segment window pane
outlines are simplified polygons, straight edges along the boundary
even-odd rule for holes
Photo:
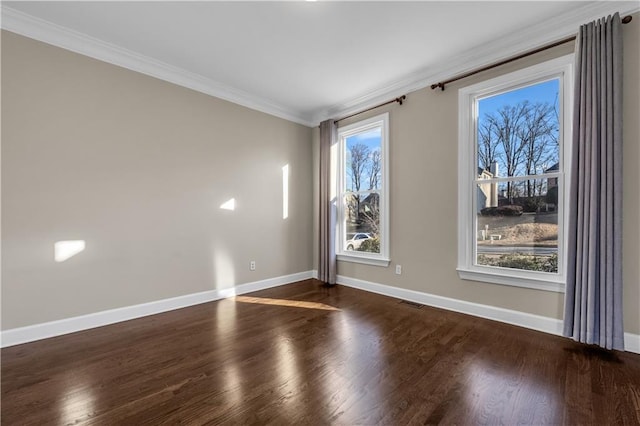
[[[551,177],[549,178],[502,182],[491,184],[478,184],[483,191],[491,190],[490,195],[495,197],[489,200],[495,203],[490,206],[503,205],[517,205],[522,206],[524,212],[537,211],[540,207],[549,208],[554,208],[557,203],[557,195],[558,177]],[[489,207],[488,203],[485,207]],[[497,200],[497,205],[494,201]]]
[[[380,253],[380,236],[379,232],[380,218],[379,202],[380,200],[379,194],[375,192],[360,194],[349,194],[345,195],[345,216],[346,232],[344,244],[344,250],[351,251],[361,251],[375,253]]]
[[[479,178],[522,176],[540,174],[550,171],[557,171],[559,160],[559,79],[554,79],[478,100],[477,147],[477,173]]]
[[[510,182],[503,182],[499,184],[477,184],[478,203],[476,235],[477,246],[477,264],[482,265],[536,271],[558,273],[558,219],[557,202],[558,193],[557,178]],[[510,198],[503,196],[509,191],[517,195]],[[495,205],[491,202],[495,194],[497,201]]]
[[[381,127],[377,127],[346,138],[345,149],[346,166],[345,181],[345,186],[344,190],[356,192],[377,189],[381,189],[382,164],[381,151]]]

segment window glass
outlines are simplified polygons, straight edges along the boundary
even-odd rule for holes
[[[549,80],[477,100],[478,116],[476,147],[478,170],[477,199],[478,216],[476,222],[477,239],[476,264],[534,271],[557,272],[558,244],[557,176],[539,180],[532,177],[558,172],[560,156],[559,133],[559,110],[560,78]]]
[[[357,261],[364,258],[376,259],[388,263],[388,242],[387,227],[388,215],[385,202],[387,182],[385,182],[386,174],[387,131],[388,115],[384,114],[339,129],[338,135],[340,156],[339,167],[338,222],[337,233],[337,253],[354,259],[340,259]]]
[[[460,110],[459,167],[462,182],[459,188],[459,229],[458,270],[461,278],[560,291],[564,288],[565,273],[563,267],[565,260],[563,249],[566,245],[565,172],[569,158],[571,131],[571,84],[573,54],[559,58],[464,88],[459,91]]]

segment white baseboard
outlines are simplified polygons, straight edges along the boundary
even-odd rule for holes
[[[339,275],[336,280],[339,284],[379,294],[461,313],[498,321],[535,330],[561,336],[563,327],[562,320],[486,305],[455,299],[430,294],[361,280]],[[640,353],[640,335],[625,333],[625,350],[629,352]]]
[[[239,285],[233,288],[207,291],[120,308],[34,325],[2,331],[0,335],[0,347],[7,347],[66,334],[169,311],[208,302],[317,277],[317,271],[313,270]],[[339,284],[387,296],[415,302],[435,307],[519,326],[556,335],[562,335],[562,320],[481,304],[380,284],[338,275],[337,280]],[[640,353],[640,335],[625,332],[625,349],[629,352]]]
[[[343,285],[418,303],[461,313],[498,321],[556,335],[562,335],[562,321],[557,319],[486,305],[410,290],[356,279],[342,276],[338,276],[338,282]]]
[[[640,335],[637,334],[627,333],[625,331],[624,336],[625,351],[632,352],[640,354]]]
[[[2,331],[0,335],[0,347],[6,347],[48,338],[111,324],[160,313],[247,293],[278,286],[312,278],[312,271],[303,272],[239,285],[228,289],[212,290],[130,306],[49,322]]]

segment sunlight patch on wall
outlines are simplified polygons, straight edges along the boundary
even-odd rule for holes
[[[289,214],[289,166],[287,163],[282,169],[282,181],[283,203],[283,219],[287,219]]]
[[[233,262],[231,258],[225,250],[221,250],[217,249],[214,254],[214,259],[213,266],[214,270],[215,286],[218,290],[232,289],[235,285],[235,271]],[[231,297],[236,294],[234,290],[230,292],[220,293],[224,297]]]
[[[56,262],[63,262],[85,250],[86,245],[84,240],[68,240],[66,241],[59,241],[54,243],[54,258]]]
[[[235,198],[232,198],[220,205],[220,209],[234,211],[235,209],[236,203]]]

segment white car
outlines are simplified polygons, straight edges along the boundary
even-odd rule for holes
[[[346,241],[345,246],[347,251],[357,250],[362,244],[365,241],[372,238],[370,234],[364,233],[356,233],[352,238]]]

